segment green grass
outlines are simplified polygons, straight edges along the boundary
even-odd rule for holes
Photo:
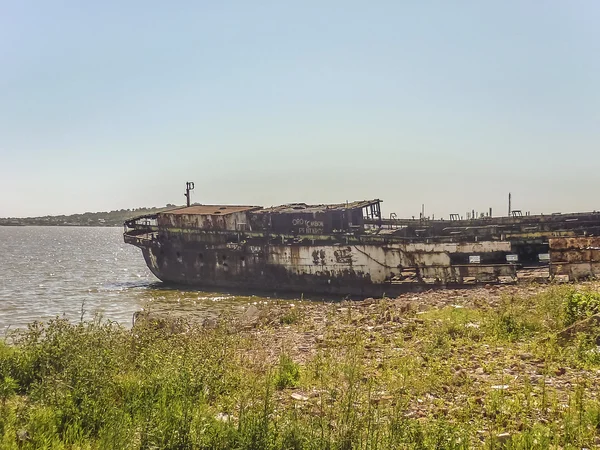
[[[596,312],[596,292],[552,287],[537,295],[504,297],[496,307],[449,307],[420,312],[385,299],[369,307],[357,302],[340,305],[303,304],[290,321],[288,310],[279,311],[280,317],[247,333],[225,323],[213,330],[194,326],[175,334],[166,327],[140,326],[130,330],[100,320],[73,324],[57,318],[45,324],[38,323],[0,343],[0,449],[210,449],[438,449],[503,448],[526,449],[594,447],[600,440],[600,388],[594,380],[600,367],[596,330],[559,345],[556,333],[574,321]],[[313,334],[309,352],[294,342]],[[285,346],[278,336],[285,332]]]
[[[296,363],[286,354],[281,354],[280,359],[275,378],[275,387],[280,390],[287,388],[292,388],[297,386],[300,378],[300,366]]]
[[[288,311],[280,317],[280,323],[284,325],[290,325],[298,323],[301,319],[301,314],[298,307],[291,307]]]

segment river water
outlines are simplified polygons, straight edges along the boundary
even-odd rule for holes
[[[0,227],[0,338],[9,329],[20,328],[35,320],[47,320],[56,316],[65,317],[72,321],[89,320],[98,315],[127,326],[131,325],[133,314],[142,309],[162,314],[184,315],[189,318],[200,319],[217,316],[223,313],[235,314],[251,303],[270,302],[269,298],[168,288],[152,275],[146,266],[140,249],[122,242],[122,228],[73,227],[6,227]]]

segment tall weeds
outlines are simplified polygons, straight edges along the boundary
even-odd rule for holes
[[[553,288],[533,298],[507,297],[497,308],[475,309],[450,307],[420,314],[389,315],[389,321],[378,327],[362,325],[356,314],[344,313],[330,324],[326,335],[308,359],[299,362],[291,353],[280,351],[271,356],[263,341],[223,327],[214,329],[194,327],[175,333],[167,327],[140,326],[130,330],[100,320],[72,324],[60,319],[33,324],[26,330],[12,335],[10,344],[0,341],[0,449],[65,448],[182,449],[378,449],[399,448],[430,449],[507,448],[581,448],[599,442],[600,405],[594,380],[586,377],[600,368],[595,334],[581,335],[565,346],[551,336],[574,320],[596,312],[593,293],[581,298],[572,288]],[[575,374],[566,388],[558,388],[556,381],[564,371]],[[280,320],[283,325],[300,327],[307,316],[298,314],[294,320]],[[381,323],[383,315],[375,308],[373,323]],[[517,372],[522,365],[533,373]]]

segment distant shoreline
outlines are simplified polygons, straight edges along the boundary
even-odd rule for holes
[[[82,227],[105,228],[118,228],[122,227],[122,223],[121,225],[112,224],[106,225],[81,224],[10,224],[0,223],[0,227],[70,227],[68,228],[77,227]]]
[[[88,212],[80,214],[18,218],[16,217],[0,218],[0,226],[66,226],[71,227],[75,226],[96,227],[121,227],[125,221],[135,217],[150,214],[154,214],[169,209],[177,207],[176,205],[169,204],[163,207],[153,207],[149,208],[145,207],[129,209],[124,209],[107,212]]]

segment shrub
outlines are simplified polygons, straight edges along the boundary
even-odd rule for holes
[[[596,292],[575,292],[566,297],[563,305],[565,318],[564,320],[566,326],[573,324],[575,322],[600,312],[600,293]]]
[[[17,382],[11,377],[7,375],[0,379],[0,401],[4,407],[7,400],[13,395],[14,395],[18,387]]]
[[[535,307],[522,299],[512,297],[503,299],[497,310],[490,313],[487,325],[491,334],[502,340],[515,341],[540,330],[543,326],[535,311]]]
[[[281,354],[278,369],[275,379],[275,386],[280,390],[291,387],[297,387],[300,377],[300,366],[292,360],[287,354]]]
[[[285,325],[289,325],[297,323],[300,321],[300,314],[297,308],[290,308],[290,310],[283,315],[280,320],[280,323]]]

